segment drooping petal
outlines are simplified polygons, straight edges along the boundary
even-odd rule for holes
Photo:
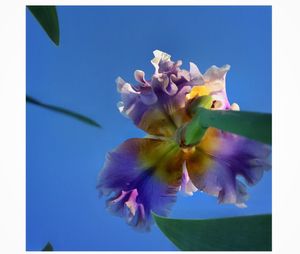
[[[143,230],[148,230],[152,221],[151,210],[160,215],[166,216],[170,210],[171,206],[176,200],[176,194],[179,188],[181,181],[183,158],[182,152],[174,142],[155,139],[144,138],[146,139],[130,139],[126,141],[108,155],[103,168],[100,173],[97,187],[101,194],[110,197],[107,202],[107,207],[112,213],[125,218],[127,222],[134,227]]]
[[[199,145],[196,146],[194,153],[192,153],[187,160],[187,167],[189,175],[194,185],[199,189],[207,193],[218,197],[220,203],[232,203],[238,206],[243,207],[248,197],[246,190],[246,185],[240,181],[237,177],[242,177],[246,184],[250,186],[256,184],[261,178],[264,171],[270,168],[268,161],[270,153],[270,147],[261,143],[250,140],[246,138],[222,131],[214,128],[209,128],[203,138]]]

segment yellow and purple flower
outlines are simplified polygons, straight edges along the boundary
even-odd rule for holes
[[[137,84],[133,86],[120,78],[116,79],[118,90],[121,95],[121,100],[118,104],[120,112],[129,118],[141,129],[148,133],[147,138],[136,138],[128,139],[113,151],[108,154],[103,168],[100,173],[97,187],[101,195],[109,196],[107,207],[113,213],[126,219],[127,223],[138,229],[149,230],[152,220],[151,211],[163,216],[167,216],[179,190],[193,196],[193,192],[200,190],[217,197],[220,203],[231,203],[243,208],[247,199],[246,185],[254,185],[260,180],[265,170],[269,169],[268,158],[270,151],[270,147],[261,143],[211,127],[206,130],[202,138],[191,144],[187,144],[183,132],[183,127],[192,120],[191,107],[194,101],[207,95],[212,99],[208,108],[212,110],[240,110],[236,103],[230,104],[226,95],[225,78],[230,66],[226,65],[220,68],[212,66],[203,75],[194,63],[190,63],[190,71],[180,69],[182,61],[172,62],[169,54],[156,50],[154,54],[155,58],[151,61],[155,68],[155,72],[150,80],[146,80],[144,71],[137,70],[134,74]],[[244,184],[239,178],[244,178]]]

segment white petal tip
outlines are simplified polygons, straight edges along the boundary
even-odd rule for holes
[[[158,50],[154,50],[153,53],[155,57],[151,60],[151,63],[156,67],[154,68],[158,68],[158,65],[161,60],[164,61],[170,61],[171,55],[168,54],[162,51]]]
[[[159,59],[167,61],[170,60],[171,57],[172,56],[162,51],[158,50],[154,50],[153,53],[156,59],[157,58],[161,58]]]
[[[233,103],[232,105],[231,103],[230,109],[234,111],[240,111],[240,108],[238,104],[237,103]]]
[[[144,82],[145,73],[141,70],[135,70],[134,75],[136,81],[142,83]]]
[[[117,104],[117,108],[119,109],[119,112],[123,113],[124,111],[124,103],[121,101],[120,100]]]
[[[190,62],[190,71],[192,78],[202,78],[202,75],[198,67],[197,66],[197,65],[192,62]]]
[[[126,82],[120,77],[117,77],[115,81],[117,85],[117,91],[120,92],[121,92],[122,88]]]
[[[117,77],[115,81],[117,85],[118,84],[122,84],[126,83],[120,76],[118,77]]]
[[[228,71],[229,69],[230,71],[231,66],[228,64],[227,64],[222,67],[222,68]]]

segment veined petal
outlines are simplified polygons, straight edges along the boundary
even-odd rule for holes
[[[209,128],[199,145],[196,147],[195,152],[191,154],[187,160],[187,167],[189,175],[193,183],[197,188],[217,197],[221,203],[232,203],[242,207],[247,199],[246,185],[236,178],[241,176],[247,185],[255,185],[261,178],[264,171],[270,168],[268,161],[270,153],[270,147],[266,145],[229,133],[213,128]]]
[[[148,230],[152,221],[151,210],[160,215],[166,216],[170,210],[171,206],[176,200],[176,194],[180,186],[183,160],[183,156],[178,146],[174,143],[170,141],[144,138],[146,139],[130,139],[126,141],[108,155],[103,168],[100,173],[97,187],[102,195],[111,196],[107,203],[107,207],[112,213],[125,218],[128,223],[134,227],[143,230]]]

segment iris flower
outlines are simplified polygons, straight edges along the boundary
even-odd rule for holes
[[[246,187],[256,184],[261,178],[264,171],[270,168],[268,161],[270,146],[230,133],[211,127],[207,128],[202,138],[193,143],[187,144],[182,129],[192,120],[191,107],[194,101],[208,95],[212,100],[208,107],[212,110],[240,110],[237,103],[230,104],[226,95],[225,78],[231,66],[227,65],[219,68],[213,65],[203,75],[194,63],[190,63],[190,71],[181,69],[182,61],[173,62],[170,55],[155,49],[152,61],[155,71],[150,80],[146,80],[144,71],[136,70],[134,74],[137,85],[131,85],[119,77],[116,81],[118,91],[121,95],[121,100],[118,104],[119,111],[133,121],[135,125],[149,134],[144,138],[132,138],[127,140],[107,155],[106,160],[98,178],[97,188],[101,194],[108,197],[106,203],[108,210],[114,214],[125,218],[126,222],[135,228],[142,230],[149,230],[152,222],[151,210],[160,216],[168,216],[172,205],[176,200],[177,192],[181,191],[191,196],[195,191],[201,191],[216,197],[220,203],[230,203],[240,207],[246,207],[245,202],[248,198]]]

